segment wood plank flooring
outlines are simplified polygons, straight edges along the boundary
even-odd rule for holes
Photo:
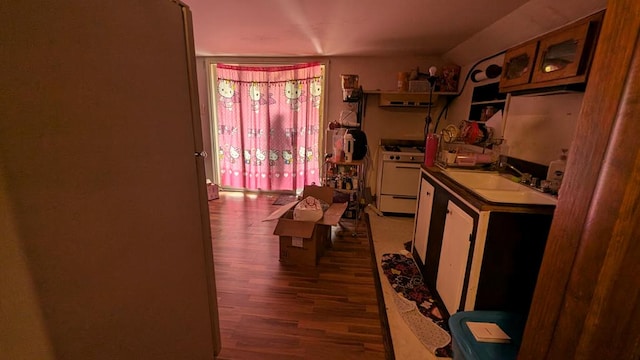
[[[352,237],[353,220],[343,221],[343,225],[351,228],[345,232],[334,226],[333,245],[320,260],[317,267],[286,265],[279,263],[279,239],[273,233],[275,222],[261,220],[280,206],[271,205],[278,195],[261,195],[221,192],[220,198],[209,202],[222,343],[222,349],[217,359],[392,359],[393,353],[385,350],[378,308],[366,223],[362,219],[358,225],[358,236]]]

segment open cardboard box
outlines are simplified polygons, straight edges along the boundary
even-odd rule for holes
[[[312,196],[329,204],[329,208],[323,213],[323,217],[316,222],[293,220],[293,209],[298,202],[294,201],[283,206],[269,215],[264,221],[271,220],[279,220],[274,230],[274,235],[279,235],[280,245],[280,262],[288,264],[316,265],[318,258],[322,256],[326,247],[331,247],[331,227],[338,224],[347,207],[347,203],[333,203],[333,189],[328,187],[314,186],[305,186],[302,197]]]

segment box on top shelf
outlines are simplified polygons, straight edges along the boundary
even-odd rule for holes
[[[274,234],[279,236],[280,246],[280,262],[288,264],[316,265],[318,258],[322,256],[326,247],[331,247],[331,227],[338,224],[347,207],[347,203],[333,203],[333,189],[319,186],[305,186],[303,193],[303,199],[310,196],[323,201],[330,205],[324,212],[322,218],[316,222],[293,220],[294,208],[298,202],[293,202],[283,206],[269,215],[265,220],[278,220],[277,224],[274,230]]]

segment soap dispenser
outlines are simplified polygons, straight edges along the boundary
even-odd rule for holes
[[[568,149],[562,149],[562,153],[559,159],[554,160],[550,162],[547,174],[546,180],[557,183],[558,188],[563,178],[565,170],[566,165],[567,155]]]

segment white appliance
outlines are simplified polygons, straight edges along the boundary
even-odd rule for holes
[[[345,162],[352,162],[353,160],[354,144],[354,138],[352,134],[346,133],[344,136],[344,141],[343,146],[345,155],[344,158]]]
[[[406,144],[401,141],[396,145],[391,142],[382,140],[382,143],[391,143],[386,145],[382,145],[379,153],[377,190],[378,190],[376,207],[382,212],[402,214],[415,214],[419,188],[420,172],[421,165],[424,161],[424,147]]]

